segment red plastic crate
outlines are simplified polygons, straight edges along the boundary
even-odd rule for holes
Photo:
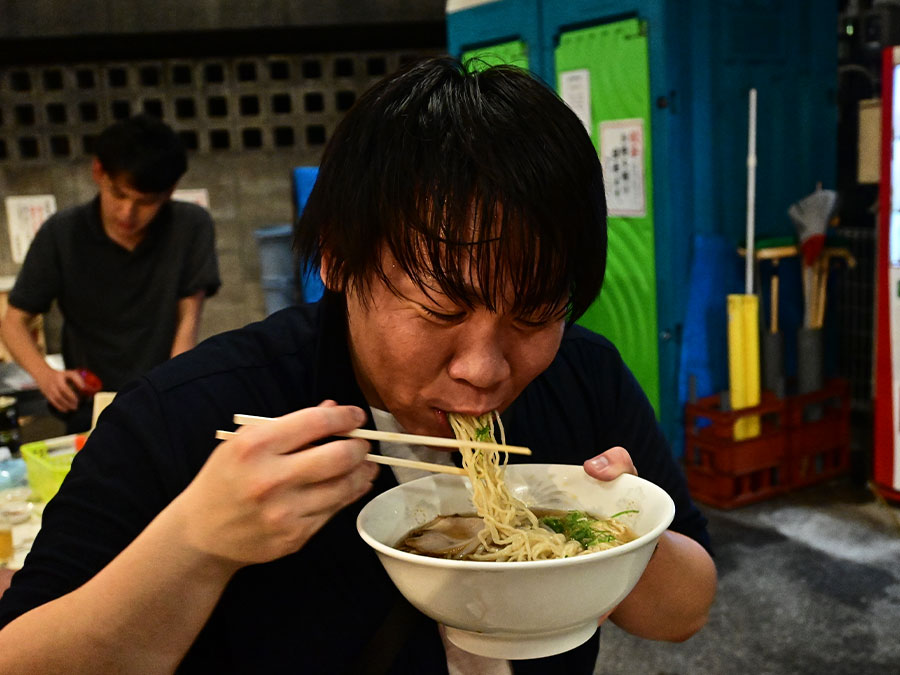
[[[829,480],[848,471],[850,467],[850,408],[849,387],[846,380],[830,380],[822,390],[793,397],[788,402],[788,435],[789,479],[792,488],[799,488]],[[815,409],[822,418],[815,420],[809,420],[810,413]]]
[[[741,441],[729,441],[705,434],[686,436],[684,462],[686,466],[703,469],[723,474],[738,475],[779,465],[786,460],[787,450],[787,435],[783,430],[775,428],[769,429],[764,428],[762,433],[757,437]]]
[[[786,418],[785,425],[790,428],[795,428],[803,426],[809,423],[808,418],[812,407],[820,407],[823,412],[831,415],[838,414],[846,418],[849,425],[849,414],[850,408],[849,385],[847,380],[837,378],[828,381],[821,390],[804,394],[800,394],[788,397],[785,406]]]
[[[718,396],[706,397],[686,406],[686,428],[684,466],[691,495],[699,501],[721,508],[731,508],[763,500],[784,492],[788,489],[787,434],[784,425],[784,402],[770,392],[764,392],[760,406],[733,411],[721,411]],[[759,436],[739,441],[733,439],[734,424],[742,417],[756,415],[761,417],[761,432]]]
[[[693,435],[707,434],[731,441],[734,437],[734,426],[738,420],[745,417],[760,416],[762,431],[766,434],[766,429],[779,428],[785,426],[784,417],[785,403],[771,392],[763,391],[759,405],[738,410],[721,410],[720,395],[714,395],[698,399],[696,403],[688,403],[685,407],[685,420],[687,433]]]
[[[689,490],[694,499],[722,509],[729,509],[764,500],[785,493],[789,488],[787,481],[787,464],[779,461],[776,465],[741,474],[723,474],[702,469],[687,467],[685,469]]]
[[[760,406],[736,411],[720,411],[719,396],[707,397],[685,407],[686,428],[684,466],[691,495],[697,500],[724,509],[732,508],[774,497],[788,491],[828,480],[848,471],[850,462],[849,386],[845,380],[830,380],[820,391],[778,399],[770,392],[764,392]],[[742,416],[759,415],[761,419],[761,435],[741,441],[733,440],[734,423]]]

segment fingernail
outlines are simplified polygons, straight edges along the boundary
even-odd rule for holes
[[[605,468],[609,465],[609,460],[604,456],[599,456],[588,461],[591,467],[597,471],[603,470]]]
[[[362,409],[358,408],[354,408],[354,418],[357,423],[361,424],[365,423],[367,418],[366,414]]]

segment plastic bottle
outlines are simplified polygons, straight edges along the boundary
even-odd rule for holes
[[[25,461],[21,458],[13,458],[8,447],[0,447],[0,490],[18,487],[22,487],[27,485],[27,477]]]
[[[19,453],[20,437],[17,403],[16,397],[6,396],[0,396],[0,453],[4,448],[10,453],[12,457],[18,457]]]

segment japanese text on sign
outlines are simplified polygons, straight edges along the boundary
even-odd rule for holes
[[[608,211],[610,216],[642,217],[646,215],[644,180],[644,122],[640,118],[608,121],[599,123],[600,149]]]
[[[56,201],[54,195],[8,196],[5,201],[8,228],[13,262],[22,263],[33,238],[38,229],[49,216],[56,212]]]

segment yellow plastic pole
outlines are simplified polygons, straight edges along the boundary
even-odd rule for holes
[[[727,296],[729,371],[731,408],[735,410],[759,405],[761,398],[759,345],[758,312],[758,296],[750,294],[731,294]],[[734,428],[734,440],[742,440],[758,436],[761,430],[759,415],[749,415],[736,420]]]

